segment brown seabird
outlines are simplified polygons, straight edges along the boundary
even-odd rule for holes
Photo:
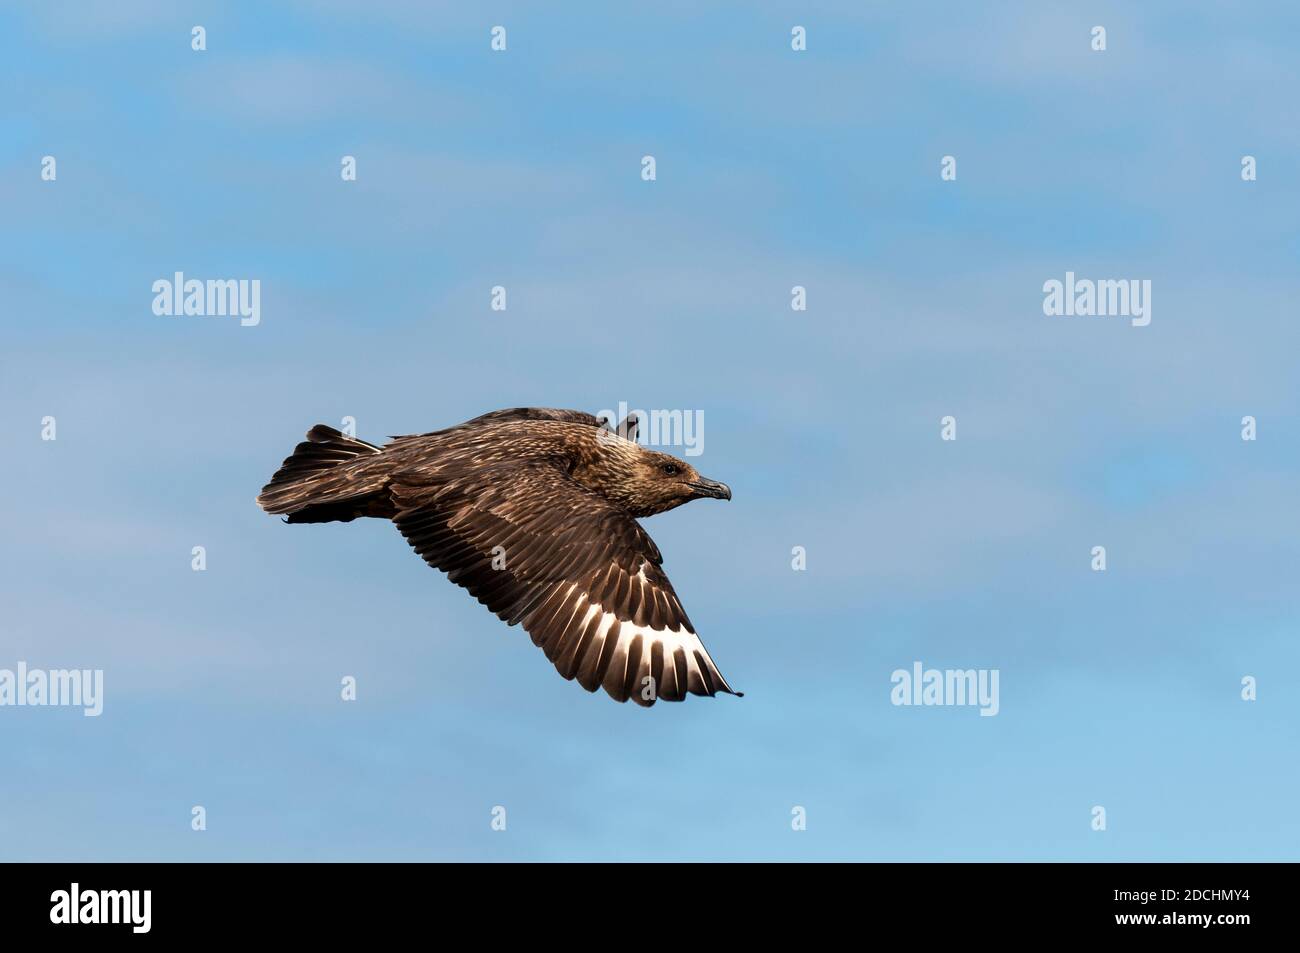
[[[667,511],[699,497],[731,499],[727,485],[701,477],[689,463],[636,443],[634,419],[616,427],[585,412],[544,408],[518,408],[492,412],[451,428],[424,434],[398,436],[381,448],[318,423],[262,490],[256,502],[268,513],[285,515],[288,523],[347,522],[361,516],[391,519],[415,551],[510,625],[520,623],[561,674],[592,692],[601,686],[613,699],[644,705],[724,692],[738,695],[724,679],[694,630],[662,568],[661,552],[636,519]]]

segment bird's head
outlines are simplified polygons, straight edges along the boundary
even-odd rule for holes
[[[644,447],[631,440],[610,433],[598,441],[598,452],[572,472],[574,478],[617,504],[638,518],[668,511],[694,499],[704,498],[731,499],[731,490],[726,484],[703,477],[692,465],[671,455]]]

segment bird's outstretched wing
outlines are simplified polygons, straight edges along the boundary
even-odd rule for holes
[[[662,557],[653,541],[633,518],[577,483],[555,464],[537,463],[500,465],[461,473],[412,470],[395,474],[389,487],[398,511],[393,520],[409,543],[429,565],[439,569],[510,625],[521,623],[565,679],[575,679],[590,692],[602,686],[613,699],[649,706],[656,700],[681,701],[688,693],[710,696],[732,690],[701,643],[661,567]]]
[[[582,411],[550,408],[531,408],[520,407],[492,411],[445,429],[422,434],[394,435],[390,439],[398,443],[451,433],[458,431],[472,430],[497,424],[519,421],[556,421],[572,423],[595,427],[602,426],[601,420],[591,414]]]

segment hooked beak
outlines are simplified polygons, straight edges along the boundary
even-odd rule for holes
[[[730,488],[726,484],[708,479],[701,478],[697,481],[689,484],[696,492],[697,496],[730,500],[732,496]]]

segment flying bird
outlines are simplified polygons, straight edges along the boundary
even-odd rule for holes
[[[394,437],[382,448],[319,423],[310,430],[256,498],[265,512],[285,516],[288,523],[348,522],[360,517],[391,519],[414,550],[509,625],[521,624],[563,677],[592,692],[602,687],[613,699],[651,706],[655,700],[680,701],[687,695],[734,694],[697,635],[663,569],[660,549],[636,521],[700,498],[731,499],[727,485],[703,477],[687,462],[637,444],[635,417],[617,425],[583,412],[542,408],[517,408],[492,412],[441,431]]]

